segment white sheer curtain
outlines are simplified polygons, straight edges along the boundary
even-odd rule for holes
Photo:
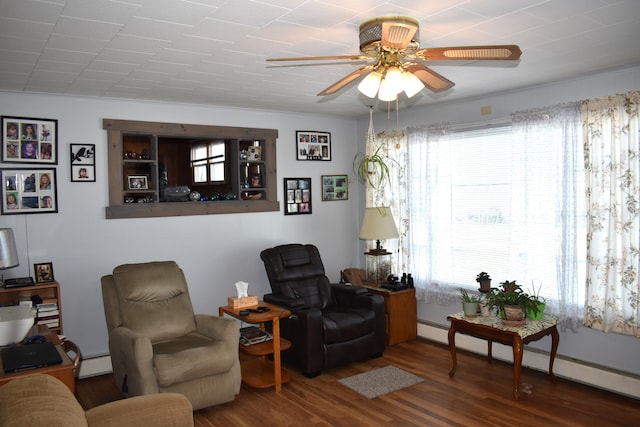
[[[586,225],[584,211],[580,103],[575,103],[516,113],[512,117],[513,125],[454,131],[447,125],[408,129],[407,184],[408,224],[407,237],[408,247],[407,260],[408,270],[414,274],[418,299],[439,304],[454,304],[459,302],[459,287],[476,288],[475,275],[481,271],[488,271],[493,277],[493,287],[503,280],[516,280],[531,293],[541,287],[540,294],[546,298],[550,313],[560,316],[562,326],[575,330],[582,322],[584,302],[584,271],[585,247],[584,238]]]
[[[527,242],[527,251],[534,253],[527,257],[529,277],[535,277],[534,271],[540,267],[537,263],[544,262],[545,258],[534,255],[551,252],[555,262],[555,276],[552,283],[540,283],[547,303],[546,312],[560,317],[562,326],[575,331],[582,323],[584,315],[586,242],[586,211],[584,183],[584,170],[580,104],[576,102],[514,113],[512,117],[513,131],[517,141],[522,141],[526,147],[524,168],[521,172],[527,174],[543,173],[534,180],[525,180],[527,187],[522,189],[529,201],[525,205],[522,218],[527,228],[518,236]],[[550,235],[541,232],[545,223],[555,222],[555,228],[549,228]],[[544,153],[547,149],[555,151],[551,153]],[[549,144],[549,138],[553,138],[553,143]],[[544,147],[540,152],[536,147]],[[543,204],[537,204],[541,201],[548,201]]]
[[[588,234],[587,307],[585,325],[607,332],[615,332],[640,337],[640,286],[639,282],[640,252],[640,130],[639,116],[640,90],[627,93],[583,102],[583,109],[585,141],[585,161],[587,168],[588,207],[590,211]]]
[[[408,228],[406,237],[408,249],[406,256],[407,268],[413,275],[418,300],[448,304],[460,299],[449,292],[441,292],[443,286],[448,287],[449,283],[441,281],[437,274],[437,266],[443,269],[452,269],[452,246],[446,244],[452,240],[451,229],[452,224],[450,204],[441,205],[438,200],[451,200],[451,175],[450,128],[446,123],[427,127],[409,128],[407,138],[408,149],[407,164],[407,184],[405,189],[408,194],[407,198],[408,212],[407,218]],[[438,249],[449,246],[449,250],[442,252]]]

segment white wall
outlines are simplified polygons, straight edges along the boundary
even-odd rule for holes
[[[197,312],[217,314],[217,306],[226,305],[227,297],[235,294],[234,283],[239,280],[248,281],[250,293],[261,296],[271,291],[258,253],[263,249],[278,244],[295,242],[316,244],[320,250],[329,278],[338,281],[340,269],[357,264],[358,185],[351,185],[349,201],[321,202],[320,176],[324,174],[349,174],[356,147],[356,123],[353,119],[186,105],[0,92],[0,111],[1,115],[57,119],[59,128],[58,161],[57,169],[59,214],[4,215],[0,217],[0,227],[14,228],[21,266],[4,271],[6,278],[33,275],[33,263],[53,262],[54,276],[61,286],[64,333],[79,345],[85,358],[109,353],[100,287],[100,277],[111,272],[115,266],[124,263],[174,259],[184,270],[189,283],[192,300]],[[279,137],[277,142],[278,194],[282,194],[282,177],[312,177],[312,215],[284,216],[280,195],[280,212],[158,218],[105,220],[105,207],[108,203],[106,131],[102,129],[102,118],[279,129]],[[295,161],[295,130],[314,130],[332,132],[332,161]],[[96,183],[70,183],[69,164],[69,143],[96,143]],[[1,167],[37,167],[43,165],[5,164]]]
[[[550,85],[542,86],[464,101],[434,104],[423,108],[419,108],[399,112],[398,129],[409,127],[447,122],[455,125],[499,121],[509,117],[512,112],[562,103],[611,95],[640,89],[640,66],[579,78]],[[583,327],[576,333],[562,331],[558,354],[573,359],[640,376],[640,339],[613,333],[609,334]],[[418,317],[427,323],[448,326],[446,315],[460,310],[460,306],[444,307],[422,302],[418,304]],[[374,119],[375,132],[396,129],[396,118],[394,113],[388,122],[386,114],[375,114]],[[364,143],[369,121],[369,116],[358,119],[358,138],[359,150],[364,150]],[[544,339],[531,345],[547,352],[550,348],[549,338]],[[480,106],[491,106],[493,115],[480,115]],[[364,195],[360,194],[362,204]]]

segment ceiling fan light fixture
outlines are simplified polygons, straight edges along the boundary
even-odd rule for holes
[[[402,92],[403,88],[403,83],[404,79],[402,70],[397,66],[393,65],[388,67],[385,74],[384,81],[388,85],[394,90],[396,94]]]
[[[398,86],[393,86],[385,76],[380,85],[378,93],[378,99],[388,102],[396,100],[398,93],[402,91],[402,86],[398,92]]]
[[[364,95],[370,98],[375,98],[380,86],[382,78],[381,74],[376,71],[370,73],[362,80],[358,86],[358,90]]]
[[[410,72],[403,72],[403,85],[404,91],[408,98],[412,97],[421,91],[425,86],[420,79]]]

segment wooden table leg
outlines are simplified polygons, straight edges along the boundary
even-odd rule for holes
[[[549,373],[552,378],[552,381],[555,382],[556,378],[553,372],[553,367],[556,354],[559,343],[559,334],[555,325],[551,328],[551,333],[552,343],[550,356],[549,367]]]
[[[275,386],[275,391],[281,391],[282,387],[281,365],[280,342],[279,317],[274,317],[272,321],[273,338],[273,344],[274,350],[273,354]]]
[[[449,373],[449,377],[453,377],[456,371],[457,365],[456,353],[455,342],[455,331],[456,333],[455,325],[455,321],[451,321],[451,323],[448,334],[448,339],[449,347],[452,357],[452,368]]]
[[[513,381],[514,387],[513,386],[515,400],[519,400],[519,382],[521,370],[522,361],[523,357],[523,341],[521,337],[516,334],[513,339],[513,349],[514,377]]]
[[[492,360],[492,340],[490,339],[488,339],[488,360],[491,364]]]

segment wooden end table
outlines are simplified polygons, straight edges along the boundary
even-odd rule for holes
[[[266,388],[274,386],[276,391],[281,391],[282,384],[290,381],[291,377],[287,371],[281,368],[281,351],[291,348],[291,342],[280,337],[279,319],[290,317],[291,312],[284,308],[264,302],[259,302],[257,306],[249,307],[254,309],[260,306],[269,307],[269,311],[258,313],[250,313],[246,315],[240,315],[240,311],[247,308],[236,309],[229,306],[219,306],[219,316],[228,315],[244,322],[252,324],[259,324],[263,331],[266,323],[272,322],[272,340],[246,346],[239,343],[240,349],[244,353],[261,357],[242,362],[242,381],[252,388]],[[268,360],[265,356],[273,354],[273,361]]]
[[[550,335],[552,340],[549,365],[549,373],[554,383],[556,379],[553,373],[553,366],[559,342],[559,335],[556,326],[558,322],[557,318],[545,315],[542,320],[528,320],[526,325],[518,327],[509,327],[502,324],[499,318],[495,316],[485,317],[465,317],[463,313],[458,313],[447,316],[451,323],[448,334],[449,347],[451,352],[453,365],[448,375],[453,378],[457,366],[455,342],[455,333],[457,332],[488,340],[488,361],[492,362],[492,342],[496,341],[513,347],[514,372],[513,385],[514,398],[518,401],[520,392],[519,384],[524,345]]]
[[[34,325],[27,336],[36,335],[36,334],[46,336],[48,341],[53,342],[62,359],[61,364],[14,373],[5,373],[0,359],[0,386],[18,377],[34,374],[47,374],[57,378],[63,382],[68,387],[72,393],[75,393],[75,381],[80,360],[80,353],[76,345],[70,341],[60,342],[56,333],[52,332],[44,325]],[[69,356],[67,351],[72,351],[76,354],[73,361]]]
[[[366,287],[370,293],[381,295],[385,301],[385,316],[386,320],[385,325],[385,335],[386,345],[393,345],[404,342],[410,341],[417,338],[417,306],[414,288],[395,291],[389,290],[370,282],[363,281],[362,286]]]

